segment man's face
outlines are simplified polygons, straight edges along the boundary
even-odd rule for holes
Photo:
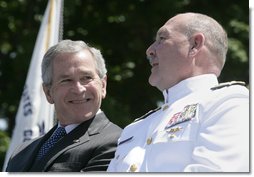
[[[190,46],[189,41],[186,35],[181,32],[181,28],[178,24],[182,23],[181,18],[179,17],[175,17],[170,20],[158,30],[155,42],[146,50],[147,57],[151,59],[151,74],[149,78],[149,83],[153,86],[157,87],[160,90],[168,89],[187,77],[190,71],[190,64],[191,60],[188,60],[188,54]]]
[[[49,102],[55,105],[58,121],[59,119],[60,123],[66,125],[74,123],[80,123],[89,119],[93,117],[96,113],[100,107],[102,99],[106,97],[106,76],[102,79],[100,79],[97,73],[96,68],[96,64],[94,59],[91,54],[88,50],[84,50],[76,53],[65,53],[57,55],[53,62],[53,70],[52,85],[49,87],[44,87],[44,91],[46,95]]]

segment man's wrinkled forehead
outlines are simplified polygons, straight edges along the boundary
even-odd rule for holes
[[[159,28],[156,35],[158,36],[163,35],[169,35],[171,32],[173,28],[174,30],[174,23],[173,25],[172,21],[167,21],[163,26]]]
[[[169,19],[164,25],[168,26],[169,25],[175,25],[173,26],[186,23],[191,17],[193,15],[190,13],[186,13],[184,14],[179,14]]]
[[[179,32],[183,30],[189,22],[187,21],[191,20],[191,13],[189,17],[187,14],[180,14],[178,15],[177,15],[168,20],[161,28],[166,29],[170,32],[171,31],[179,31]]]

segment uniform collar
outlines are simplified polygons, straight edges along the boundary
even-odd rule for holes
[[[170,88],[163,91],[163,92],[165,103],[171,103],[191,93],[202,90],[207,90],[214,86],[218,85],[218,81],[216,75],[212,74],[204,74],[206,75],[201,75],[189,78],[182,81]]]

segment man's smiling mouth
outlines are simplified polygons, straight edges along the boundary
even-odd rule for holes
[[[70,103],[75,104],[82,104],[90,101],[92,99],[90,98],[85,98],[87,99],[77,100],[73,100],[69,101]]]

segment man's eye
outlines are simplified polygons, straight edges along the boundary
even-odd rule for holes
[[[156,41],[160,43],[161,42],[165,40],[166,38],[163,36],[158,36],[156,39]]]
[[[84,84],[85,83],[89,82],[93,80],[93,77],[91,76],[85,76],[81,78],[81,80]]]
[[[89,80],[94,79],[90,76],[85,76],[84,78],[85,80]]]
[[[61,80],[61,83],[66,83],[71,81],[71,79],[65,79]]]
[[[161,36],[159,36],[159,40],[165,40],[165,37]]]

